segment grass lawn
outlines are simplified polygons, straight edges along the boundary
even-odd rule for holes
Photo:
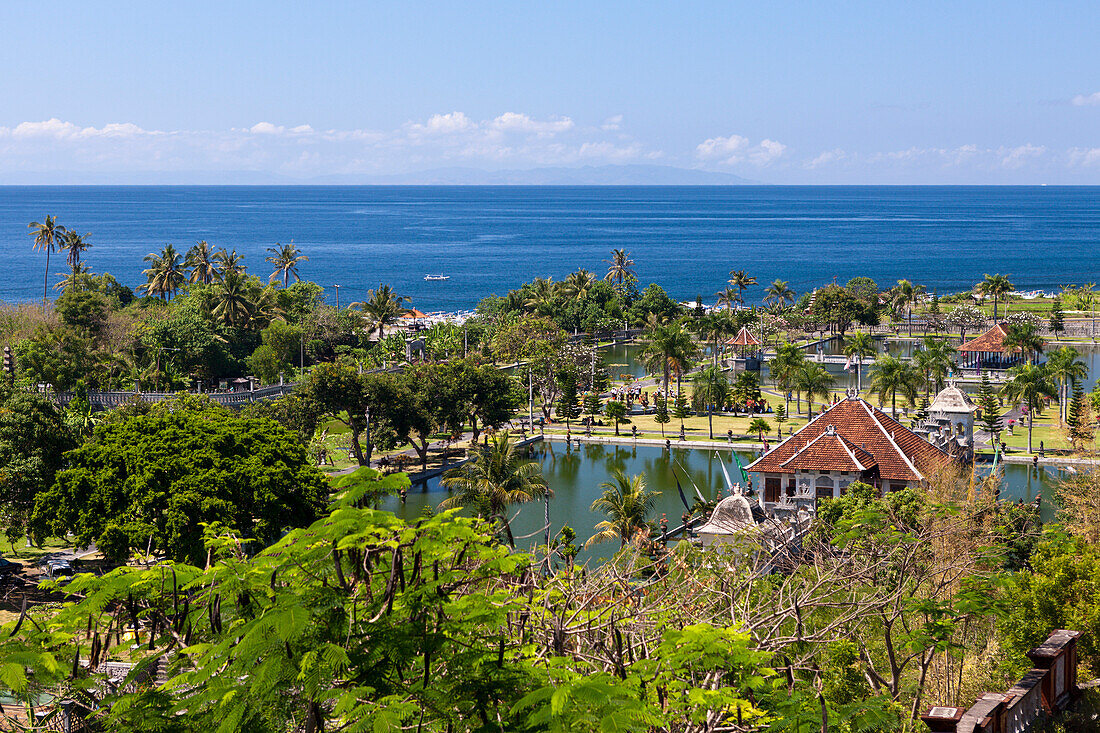
[[[12,551],[12,545],[6,539],[2,540],[3,544],[3,557],[29,565],[35,563],[45,555],[59,551],[73,548],[72,543],[63,538],[48,538],[40,548],[28,544],[25,535],[15,542],[15,552]]]

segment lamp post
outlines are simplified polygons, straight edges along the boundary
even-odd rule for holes
[[[336,295],[336,309],[339,310],[340,308],[340,302],[339,289],[341,286],[335,283],[332,287],[335,289]]]

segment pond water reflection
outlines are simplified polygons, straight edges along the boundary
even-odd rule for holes
[[[563,443],[543,442],[530,447],[531,456],[540,462],[554,496],[550,503],[551,533],[556,533],[567,523],[577,532],[579,545],[593,534],[595,525],[605,517],[590,510],[591,503],[601,492],[599,484],[609,480],[614,468],[621,468],[628,474],[644,473],[649,488],[662,492],[657,498],[656,515],[666,514],[671,526],[677,526],[684,510],[675,485],[678,476],[689,504],[693,502],[694,485],[709,500],[726,488],[722,470],[723,463],[734,482],[739,481],[739,473],[728,449],[718,451],[673,448],[671,452],[656,446],[626,447],[592,444],[567,449]],[[1052,487],[1059,477],[1058,469],[1010,464],[1005,466],[1002,499],[1030,501],[1041,494],[1044,520],[1052,520],[1054,511]],[[411,489],[404,504],[395,498],[389,498],[382,507],[412,521],[426,510],[433,510],[448,494],[436,478]],[[545,525],[542,502],[514,508],[513,532],[517,537],[535,532]],[[580,556],[581,561],[589,557],[609,557],[618,547],[608,543]],[[755,457],[750,451],[738,451],[741,462],[746,465]],[[979,475],[989,473],[990,465],[977,465]],[[518,544],[541,542],[541,534]]]

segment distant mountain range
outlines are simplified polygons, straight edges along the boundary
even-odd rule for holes
[[[653,185],[740,185],[760,183],[733,174],[668,166],[637,164],[500,170],[494,171],[460,167],[439,168],[404,174],[380,175],[330,175],[307,178],[296,178],[268,172],[244,171],[221,172],[201,171],[177,171],[121,173],[86,173],[70,171],[27,173],[10,172],[0,178],[0,185],[364,185],[583,185],[610,186]]]

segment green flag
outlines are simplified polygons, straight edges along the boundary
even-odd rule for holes
[[[737,465],[741,472],[742,478],[746,486],[747,486],[750,480],[748,474],[746,470],[741,463],[737,454],[736,451],[732,451],[732,454]]]

